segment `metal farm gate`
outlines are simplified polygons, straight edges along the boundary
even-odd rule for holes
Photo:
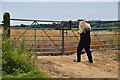
[[[5,32],[6,32],[8,37],[10,37],[10,39],[14,39],[15,41],[14,46],[16,47],[14,48],[24,47],[25,49],[29,49],[35,53],[39,53],[37,54],[44,53],[75,53],[76,51],[77,45],[80,39],[78,34],[76,34],[78,29],[76,29],[72,28],[72,23],[76,22],[80,22],[78,21],[57,21],[39,20],[21,19],[10,19],[10,17],[9,13],[5,13],[3,17],[3,22],[4,27],[3,27]],[[120,45],[118,42],[120,40],[119,37],[119,25],[116,26],[118,27],[108,27],[92,28],[91,35],[92,42],[91,43],[91,51],[108,50],[116,50],[120,49],[118,46]],[[32,23],[31,25],[23,27],[10,27],[10,21],[28,21]],[[54,28],[41,28],[39,24],[39,22],[50,22],[59,23],[61,24],[57,27],[53,29]],[[120,21],[85,21],[91,24],[92,23],[102,22],[101,25],[105,23],[106,22],[114,22],[118,23]],[[112,31],[104,31],[107,30],[109,29]]]

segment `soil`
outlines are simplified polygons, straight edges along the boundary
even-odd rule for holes
[[[76,53],[75,53],[71,55],[66,55],[52,56],[48,55],[50,56],[37,56],[37,60],[35,61],[35,65],[37,65],[37,66],[40,70],[41,71],[42,71],[49,75],[50,78],[118,78],[118,50],[110,50],[108,51],[96,51],[92,52],[93,58],[94,63],[93,61],[93,63],[89,63],[88,60],[86,53],[84,54],[82,54],[82,58],[81,62],[74,62],[72,61],[76,59]]]

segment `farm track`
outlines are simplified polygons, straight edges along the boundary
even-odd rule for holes
[[[79,63],[73,62],[73,61],[76,57],[76,53],[72,55],[53,56],[38,56],[36,62],[35,60],[35,65],[37,65],[37,66],[40,70],[41,71],[45,72],[47,74],[52,78],[118,78],[118,60],[117,56],[118,52],[117,50],[111,50],[109,51],[98,51],[92,52],[94,62],[93,64],[89,63],[88,64],[88,60],[86,54],[83,54],[82,57],[82,61]]]

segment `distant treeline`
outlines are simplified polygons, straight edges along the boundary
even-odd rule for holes
[[[35,26],[33,25],[26,25],[24,24],[12,26],[10,27],[26,27],[35,28],[33,27],[40,28],[56,28],[61,26],[66,22],[59,23],[55,22],[57,23],[53,22],[52,24],[39,24]],[[118,27],[120,24],[120,23],[116,22],[93,22],[89,24],[93,27],[92,28],[108,27]],[[75,21],[77,22],[72,22],[72,28],[78,28],[79,22]],[[70,26],[68,25],[64,26],[66,27]]]

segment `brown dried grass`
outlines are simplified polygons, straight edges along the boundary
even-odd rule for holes
[[[41,31],[43,30],[36,30],[36,35],[46,35],[44,32],[44,31],[49,35],[54,36],[61,36],[59,35],[63,36],[62,35],[60,30],[47,30]],[[118,39],[118,36],[114,35],[108,35],[104,36],[91,36],[92,41],[95,40],[109,40]],[[33,41],[24,41],[24,43],[27,44],[36,44],[34,43],[39,44],[53,44],[53,43],[52,41],[35,41],[37,42]],[[11,29],[11,35],[20,35],[27,29]],[[111,44],[116,44],[119,42],[117,41],[109,41],[105,42],[92,42],[91,45],[96,45]],[[78,42],[77,38],[75,37],[65,37],[65,42]],[[41,48],[56,48],[56,46],[54,45],[38,45],[34,47]],[[91,32],[91,34],[112,34],[115,32],[105,32],[100,31],[96,32]],[[35,30],[27,30],[27,32],[23,35],[35,35]],[[91,47],[91,49],[96,49],[105,48],[108,47],[106,48],[114,47],[118,47],[116,46],[104,46],[100,47]],[[57,49],[51,49],[53,50],[48,49],[48,50],[43,49],[41,50],[37,50],[39,53],[39,51],[43,52],[46,51],[50,51],[54,52],[55,51],[60,51]],[[36,40],[51,40],[47,37],[37,37],[36,36]],[[66,35],[66,33],[65,32],[65,36],[74,36],[74,35],[71,30],[68,30]],[[65,44],[65,47],[72,46],[76,46],[79,44],[77,43],[68,43],[70,44]],[[35,38],[35,37],[30,37],[26,36],[28,37],[23,37],[19,38],[24,40],[27,39],[34,40]],[[51,37],[52,40],[62,40],[62,37]],[[66,51],[73,50],[75,51],[76,48],[68,48],[70,49],[65,49]],[[54,41],[55,44],[60,44],[63,42],[61,41]],[[13,39],[17,39],[19,36],[15,37],[10,37]],[[15,43],[22,43],[23,41],[18,41]],[[76,35],[78,35],[77,32],[78,31],[74,31]],[[59,48],[63,47],[60,45],[60,46],[58,45]],[[27,47],[31,47],[29,46],[24,46]]]

